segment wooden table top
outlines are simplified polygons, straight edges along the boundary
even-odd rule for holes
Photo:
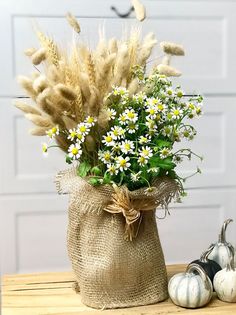
[[[206,307],[192,310],[179,307],[176,306],[169,300],[153,305],[122,309],[106,310],[97,310],[87,307],[81,303],[80,295],[75,293],[72,288],[74,278],[72,272],[55,272],[53,273],[43,273],[19,275],[7,275],[3,277],[2,288],[2,315],[54,315],[99,314],[124,315],[128,314],[135,315],[169,315],[174,314],[197,315],[201,314],[204,315],[213,314],[215,315],[236,314],[236,303],[225,303],[218,300],[215,295],[210,303]],[[181,272],[185,269],[185,265],[172,265],[167,267],[169,277],[176,273]]]

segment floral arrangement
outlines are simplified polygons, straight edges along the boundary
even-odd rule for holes
[[[66,162],[75,164],[79,176],[88,178],[89,183],[94,186],[114,183],[119,186],[126,185],[130,191],[142,187],[152,190],[152,183],[157,177],[166,176],[173,178],[182,183],[183,179],[175,171],[176,165],[186,157],[191,159],[192,155],[198,156],[186,147],[175,152],[174,145],[183,139],[192,140],[196,134],[196,130],[188,122],[202,114],[202,99],[200,95],[186,97],[180,86],[174,87],[169,77],[182,75],[179,71],[170,66],[171,57],[184,55],[183,46],[168,42],[161,42],[160,46],[164,54],[162,61],[154,65],[151,71],[147,73],[147,63],[153,49],[157,43],[154,34],[150,33],[141,41],[140,29],[132,29],[129,38],[125,38],[119,41],[113,38],[106,41],[104,31],[100,31],[100,39],[96,48],[93,52],[78,40],[74,41],[71,50],[67,52],[61,51],[53,40],[41,32],[36,32],[42,48],[30,48],[25,53],[31,60],[37,71],[30,77],[20,76],[18,80],[30,98],[34,101],[35,105],[30,105],[23,102],[17,102],[16,106],[24,112],[27,119],[31,120],[36,126],[30,133],[40,136],[47,135],[49,142],[43,144],[43,152],[47,153],[53,147],[58,147],[66,152],[65,156]],[[66,18],[76,33],[80,33],[80,26],[74,15],[68,14]]]

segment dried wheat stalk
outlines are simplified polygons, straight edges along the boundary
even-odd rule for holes
[[[101,27],[100,34],[100,38],[96,47],[92,52],[88,47],[83,44],[75,42],[72,46],[69,52],[59,50],[55,42],[50,38],[41,32],[36,32],[41,46],[39,49],[31,48],[25,51],[25,54],[30,57],[33,64],[37,65],[43,63],[44,74],[36,73],[30,77],[20,76],[19,82],[26,92],[35,102],[34,106],[18,102],[15,106],[25,113],[27,119],[31,120],[36,126],[31,132],[34,135],[44,135],[46,131],[56,125],[62,129],[69,129],[74,128],[77,124],[85,119],[86,115],[98,116],[98,123],[101,133],[107,126],[108,120],[108,116],[106,111],[107,105],[104,100],[106,96],[111,90],[113,85],[122,86],[128,88],[130,96],[143,89],[139,79],[134,76],[133,68],[137,66],[145,68],[148,60],[157,42],[155,36],[151,32],[141,41],[141,31],[137,28],[133,28],[130,33],[128,38],[124,38],[120,40],[113,38],[107,41],[104,34],[104,30]],[[161,64],[157,66],[158,71],[167,75],[179,76],[180,72],[169,66],[170,59],[170,55],[183,55],[182,46],[166,42],[162,42],[161,46],[166,54]],[[56,137],[56,139],[59,145],[63,150],[67,150],[70,143],[64,134]],[[77,33],[81,31],[76,19],[71,14],[67,14],[67,20]],[[141,16],[140,5],[139,1],[132,1],[136,8],[136,14],[139,10],[139,16]],[[87,144],[89,150],[93,148],[94,142],[90,139]]]

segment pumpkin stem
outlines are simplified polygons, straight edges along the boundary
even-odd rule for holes
[[[229,247],[229,249],[230,257],[228,262],[226,266],[226,271],[235,271],[234,262],[234,260],[235,252],[233,247]]]
[[[221,233],[219,235],[219,243],[226,243],[226,231],[227,227],[230,222],[234,222],[233,221],[232,219],[229,219],[225,220],[223,224],[221,229]]]
[[[209,285],[211,288],[211,283],[204,269],[199,265],[195,263],[192,263],[187,266],[186,273],[194,273],[194,271],[197,272],[202,279],[205,287],[208,291],[209,289]]]
[[[204,252],[203,253],[200,257],[200,261],[203,262],[208,262],[208,257],[212,251],[215,246],[215,244],[211,244],[208,249]]]

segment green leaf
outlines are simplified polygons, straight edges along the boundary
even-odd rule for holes
[[[160,157],[154,156],[152,157],[151,157],[149,161],[152,168],[153,167],[159,167],[165,170],[171,170],[175,168],[176,164],[172,162],[172,159],[168,157],[169,158],[162,159],[158,158]]]
[[[169,147],[173,144],[169,141],[163,140],[161,139],[159,139],[156,141],[156,145],[160,148],[167,147]]]
[[[100,182],[99,178],[95,177],[91,177],[88,182],[89,182],[89,184],[93,185],[91,186],[96,186],[100,185]]]
[[[77,175],[81,177],[83,177],[87,176],[88,173],[91,168],[91,165],[86,161],[83,162],[82,161],[77,169]]]
[[[67,155],[66,156],[66,162],[67,164],[71,164],[72,163],[72,159]]]
[[[110,174],[106,173],[104,176],[103,180],[103,184],[110,184],[111,180],[111,178]]]
[[[91,169],[91,173],[98,176],[101,175],[101,169],[99,167],[95,166]]]

